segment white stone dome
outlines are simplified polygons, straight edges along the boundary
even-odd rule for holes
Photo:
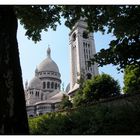
[[[31,89],[41,89],[42,87],[42,83],[40,79],[36,76],[29,82],[29,84],[28,88]]]
[[[38,72],[50,71],[54,72],[59,73],[59,70],[57,65],[51,58],[47,58],[41,62],[38,67]]]
[[[49,72],[47,71],[59,73],[59,70],[57,64],[52,60],[50,55],[51,51],[50,48],[48,48],[47,53],[47,58],[40,63],[37,68],[38,70],[38,72],[47,72],[45,71]]]

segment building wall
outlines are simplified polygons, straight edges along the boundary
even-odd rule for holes
[[[93,33],[88,33],[87,29],[87,25],[83,20],[79,20],[81,21],[77,22],[71,31],[69,35],[69,39],[70,55],[70,87],[70,91],[72,91],[77,82],[81,75],[83,75],[86,77],[90,74],[91,76],[99,74],[97,64],[89,66],[88,67],[88,62],[93,56],[96,53],[94,39]],[[86,36],[87,34],[87,38]]]

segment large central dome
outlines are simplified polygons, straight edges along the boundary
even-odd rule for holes
[[[59,70],[57,65],[51,58],[47,58],[41,62],[38,67],[38,72],[45,72],[43,71],[47,72],[45,71],[50,71],[54,72],[59,73]]]
[[[51,52],[50,48],[48,48],[47,53],[47,58],[40,63],[38,67],[38,72],[54,72],[59,73],[59,70],[57,65],[51,58]]]

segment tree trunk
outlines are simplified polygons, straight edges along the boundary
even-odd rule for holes
[[[27,115],[26,110],[25,100],[23,87],[22,80],[21,68],[20,65],[18,47],[17,40],[16,35],[17,37],[17,19],[14,12],[13,6],[0,6],[0,134],[29,134],[28,123]]]

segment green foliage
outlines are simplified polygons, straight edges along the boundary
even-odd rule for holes
[[[68,96],[64,95],[63,96],[62,100],[59,106],[60,111],[62,109],[67,109],[72,108],[72,104],[71,101],[70,101]]]
[[[75,107],[80,106],[85,104],[85,101],[83,97],[83,92],[81,88],[80,90],[79,90],[76,92],[74,97],[73,98],[73,106]]]
[[[83,104],[87,104],[92,102],[95,101],[96,101],[103,98],[108,98],[114,96],[116,96],[120,94],[120,87],[118,83],[118,81],[114,80],[110,75],[104,74],[100,74],[102,75],[95,76],[91,79],[86,81],[84,84],[82,89],[75,94],[73,101],[74,106],[79,106]]]
[[[60,19],[62,16],[65,20],[65,25],[71,29],[75,23],[82,17],[88,24],[88,30],[95,32],[100,31],[104,34],[105,33],[110,34],[108,33],[112,33],[117,38],[110,42],[108,49],[103,49],[94,56],[91,60],[91,64],[96,61],[100,67],[101,66],[109,64],[118,65],[120,69],[125,67],[130,64],[139,64],[140,62],[139,58],[140,54],[140,38],[139,40],[140,32],[140,22],[139,18],[140,14],[140,5],[111,5],[107,6],[99,5],[101,6],[85,5],[42,5],[44,6],[38,5],[33,6],[15,6],[15,11],[18,17],[26,30],[26,35],[30,38],[36,42],[37,41],[41,40],[41,35],[42,29],[46,31],[50,28],[56,30],[57,25],[62,23]]]
[[[65,122],[66,116],[65,118],[63,113],[50,113],[46,115],[44,115],[42,116],[34,119],[30,119],[29,121],[29,125],[31,129],[30,128],[30,133],[33,134],[44,134],[42,135],[47,134],[66,134],[64,133],[65,127],[65,126],[61,124],[65,124]]]
[[[20,19],[20,23],[23,25],[26,30],[26,34],[24,35],[28,36],[29,40],[31,38],[32,40],[36,42],[41,40],[41,33],[43,30],[46,31],[50,28],[53,28],[51,29],[56,30],[57,24],[60,24],[60,10],[59,6],[51,5],[33,5],[35,6],[29,5],[31,6],[15,6],[16,16],[17,14],[18,19]]]
[[[109,45],[110,47],[107,49],[103,49],[98,53],[95,56],[92,60],[93,63],[95,61],[101,66],[109,64],[119,65],[119,68],[125,68],[126,65],[140,63],[139,57],[140,55],[140,46],[139,48],[140,42],[140,38],[139,40],[140,32],[138,31],[140,28],[140,22],[139,18],[140,14],[140,6],[133,5],[113,6],[115,5],[112,6],[94,6],[96,7],[85,6],[89,8],[87,10],[85,7],[85,10],[83,14],[84,17],[88,17],[87,22],[88,20],[89,27],[91,30],[96,31],[100,31],[103,33],[107,32],[108,33],[113,33],[113,35],[117,38],[113,40],[112,40]]]
[[[136,95],[132,97],[128,97],[118,100],[112,101],[110,102],[97,104],[92,106],[80,107],[74,110],[69,111],[65,112],[55,112],[51,113],[35,118],[33,118],[29,119],[30,133],[33,134],[39,134],[44,135],[42,134],[56,135],[54,134],[61,135],[69,135],[73,134],[82,135],[89,135],[94,134],[98,135],[100,134],[104,135],[115,134],[115,135],[120,134],[140,134],[140,123],[139,119],[140,113],[140,95]]]
[[[117,81],[113,79],[110,75],[106,74],[102,74],[100,75],[94,76],[92,79],[87,81],[83,90],[83,93],[86,98],[90,101],[94,101],[92,100],[102,98],[107,98],[113,96],[119,95],[120,93],[120,87]]]
[[[140,66],[138,65],[130,65],[126,67],[124,75],[124,87],[123,89],[124,93],[129,94],[135,94],[140,93]]]
[[[109,45],[110,47],[107,49],[102,49],[101,51],[94,55],[95,56],[91,59],[91,63],[97,62],[99,66],[101,66],[109,64],[118,65],[118,69],[121,69],[126,67],[127,65],[132,64],[140,64],[140,58],[139,60],[140,52],[140,46],[139,48],[140,42],[140,37],[139,39],[140,34],[139,29],[140,31],[140,22],[139,18],[140,14],[140,6],[136,5],[125,5],[121,6],[117,5],[103,6],[92,6],[87,5],[85,6],[81,6],[81,11],[77,5],[77,7],[73,7],[73,9],[76,8],[81,12],[80,16],[82,16],[88,24],[88,27],[89,31],[93,31],[95,32],[100,31],[104,34],[105,33],[111,33],[117,38],[113,40],[112,40]],[[79,16],[79,12],[78,15],[74,9],[70,14],[71,17],[73,17],[73,11],[76,14],[74,18]],[[67,14],[70,11],[68,10]]]

